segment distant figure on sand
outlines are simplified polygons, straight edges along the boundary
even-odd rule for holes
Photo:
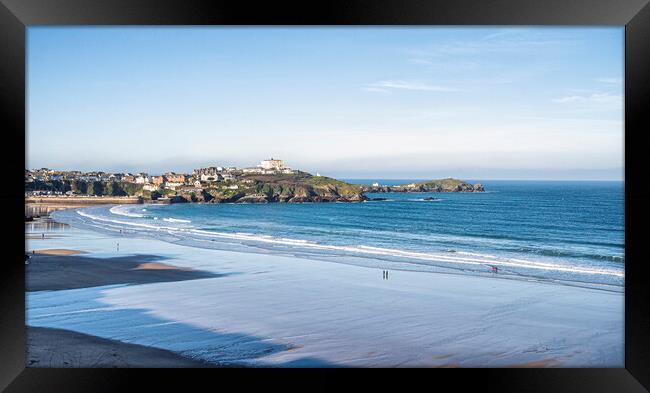
[[[44,239],[44,233],[42,233],[42,239]]]
[[[494,273],[498,273],[498,267],[496,266],[491,266],[493,274]]]
[[[119,251],[119,242],[117,242],[116,249],[117,247],[117,251]]]

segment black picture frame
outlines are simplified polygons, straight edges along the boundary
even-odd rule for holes
[[[650,166],[648,148],[650,77],[650,7],[647,0],[490,0],[437,0],[365,1],[361,0],[313,1],[296,4],[272,2],[253,4],[243,1],[95,0],[0,0],[0,93],[4,146],[1,158],[4,184],[0,188],[0,199],[5,217],[4,254],[0,293],[0,388],[10,391],[57,391],[76,392],[132,390],[136,379],[152,387],[157,383],[165,385],[178,377],[177,370],[156,370],[155,378],[149,370],[71,369],[25,369],[25,298],[23,254],[24,234],[24,188],[26,86],[25,71],[26,27],[40,25],[341,25],[617,25],[626,27],[625,70],[625,243],[626,265],[625,305],[625,369],[473,369],[471,374],[480,373],[480,378],[438,371],[433,378],[428,373],[420,376],[423,380],[434,378],[436,386],[444,386],[443,380],[453,381],[455,388],[473,385],[485,390],[524,392],[641,392],[650,390],[650,292],[643,230],[650,217],[650,183],[644,176]],[[228,379],[232,369],[189,370],[193,380],[202,380],[214,387]],[[269,378],[265,383],[282,388],[289,387],[279,378]],[[337,380],[320,377],[319,388]]]

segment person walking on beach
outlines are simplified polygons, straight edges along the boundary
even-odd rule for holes
[[[386,270],[386,279],[387,281],[389,277],[387,276],[389,276],[389,272],[390,271]]]
[[[42,233],[42,239],[44,239],[44,233]]]
[[[117,242],[117,246],[116,247],[117,251],[119,251],[119,242]]]

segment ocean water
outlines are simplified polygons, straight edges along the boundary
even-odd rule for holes
[[[53,218],[74,226],[131,237],[153,238],[193,247],[306,257],[305,263],[312,259],[386,269],[490,276],[519,280],[539,280],[622,292],[624,285],[624,182],[481,181],[486,193],[393,193],[367,194],[372,198],[386,198],[386,200],[357,203],[255,204],[193,204],[101,206],[54,212]],[[402,184],[412,180],[350,180],[359,183]]]

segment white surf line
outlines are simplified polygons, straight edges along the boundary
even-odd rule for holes
[[[146,217],[142,214],[136,213],[130,213],[122,210],[124,209],[126,205],[118,205],[110,208],[109,211],[113,214],[131,217],[141,218]]]
[[[343,246],[325,245],[297,239],[275,238],[268,236],[263,237],[238,233],[234,234],[192,229],[150,225],[141,223],[132,223],[124,221],[105,219],[91,215],[77,210],[77,213],[90,219],[147,228],[158,231],[166,229],[170,235],[174,232],[188,232],[201,236],[217,237],[240,240],[305,247],[314,249],[344,251],[355,253],[401,257],[440,262],[446,262],[470,265],[492,265],[497,264],[505,266],[543,270],[548,270],[597,275],[606,275],[618,277],[624,277],[624,272],[620,272],[609,269],[602,269],[598,270],[575,267],[567,267],[551,263],[536,262],[518,259],[503,259],[496,257],[492,259],[473,259],[437,254],[430,254],[392,249],[388,249],[369,246]]]

